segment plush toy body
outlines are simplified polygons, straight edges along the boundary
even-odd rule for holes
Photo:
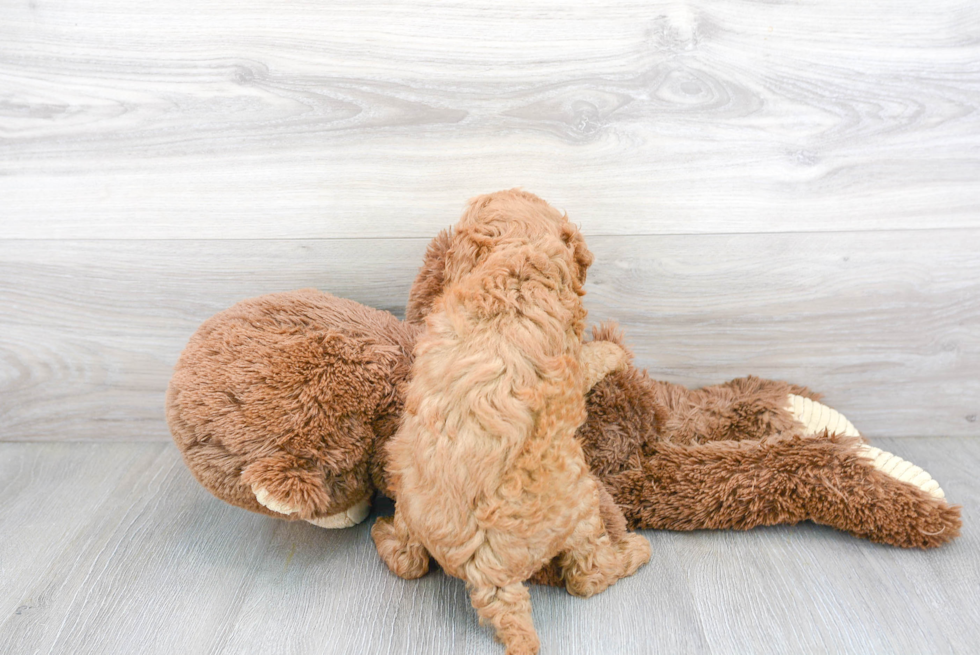
[[[289,520],[303,519],[324,527],[348,527],[366,518],[374,491],[393,496],[386,445],[401,421],[414,347],[447,279],[447,252],[453,243],[449,229],[432,240],[410,294],[405,323],[388,313],[311,289],[243,301],[203,323],[179,359],[167,393],[167,419],[176,443],[193,474],[212,494],[239,507]],[[599,482],[603,521],[614,543],[632,529],[740,529],[810,520],[877,542],[903,547],[935,548],[959,534],[960,507],[948,505],[938,484],[917,466],[868,445],[851,423],[802,386],[750,377],[696,390],[650,379],[647,373],[630,365],[599,380],[586,397],[587,418],[576,434],[592,473]],[[625,345],[612,327],[594,329],[593,339]],[[538,573],[538,581],[558,583],[560,571],[551,565]]]
[[[328,527],[345,527],[364,519],[372,491],[390,494],[383,444],[395,433],[403,406],[403,388],[420,328],[377,310],[312,289],[248,299],[206,321],[192,338],[178,363],[167,394],[167,416],[174,439],[194,475],[214,496],[245,509],[289,520],[302,519]],[[749,377],[693,391],[651,378],[631,365],[600,380],[586,398],[587,420],[577,433],[592,471],[614,498],[632,529],[740,529],[810,520],[874,541],[902,547],[934,548],[959,535],[960,508],[948,504],[929,477],[902,460],[871,448],[838,413],[813,402],[818,396],[799,386]],[[417,319],[426,312],[423,289],[434,285],[423,269],[407,314]],[[622,342],[612,328],[599,328],[594,338]],[[544,570],[537,579],[556,583],[555,570]]]
[[[960,508],[948,505],[938,484],[926,472],[895,456],[871,447],[839,413],[817,402],[819,396],[797,385],[750,377],[696,390],[650,379],[645,372],[632,368],[611,374],[597,384],[586,402],[589,419],[580,434],[591,466],[624,512],[629,527],[681,530],[710,529],[747,529],[761,525],[792,524],[806,520],[828,525],[872,541],[904,547],[935,547],[959,535]],[[607,328],[597,330],[596,338],[618,340],[619,336]]]

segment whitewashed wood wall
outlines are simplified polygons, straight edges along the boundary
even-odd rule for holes
[[[655,376],[697,386],[747,374],[787,379],[819,389],[869,436],[980,436],[980,5],[974,0],[807,0],[788,2],[595,2],[535,0],[491,7],[465,2],[206,0],[6,0],[0,3],[0,440],[166,440],[162,394],[181,347],[199,323],[240,298],[310,285],[400,314],[427,240],[455,220],[468,196],[519,184],[566,210],[582,227],[596,256],[587,298],[593,320],[619,319],[644,366]]]

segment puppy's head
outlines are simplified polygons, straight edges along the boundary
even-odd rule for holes
[[[446,285],[459,281],[479,268],[485,267],[492,256],[494,266],[505,262],[521,267],[521,258],[509,254],[522,248],[535,250],[535,257],[522,265],[530,265],[539,273],[554,280],[555,284],[582,296],[587,269],[594,260],[578,228],[563,214],[535,195],[518,189],[514,189],[472,198],[454,230],[444,230],[430,244],[422,267],[412,287],[406,315],[410,322],[421,323]]]

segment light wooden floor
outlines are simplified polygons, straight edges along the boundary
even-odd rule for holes
[[[373,518],[351,530],[331,531],[251,514],[216,501],[196,484],[170,443],[0,443],[0,652],[19,655],[33,653],[213,653],[269,655],[291,653],[454,654],[503,652],[486,629],[479,627],[461,583],[437,571],[416,582],[392,577],[376,555],[368,531]],[[535,622],[547,653],[735,653],[975,653],[980,641],[980,584],[977,469],[980,465],[980,441],[968,438],[879,440],[875,442],[923,466],[940,480],[950,498],[965,504],[963,537],[935,552],[906,551],[867,543],[823,527],[807,524],[742,532],[644,533],[653,543],[653,559],[638,574],[591,599],[581,601],[555,589],[535,588],[532,593]]]
[[[980,7],[975,0],[640,1],[526,0],[515,2],[344,0],[3,0],[0,14],[0,653],[499,653],[467,605],[461,585],[438,574],[410,584],[386,575],[363,527],[338,533],[271,521],[220,504],[196,485],[167,441],[162,395],[177,355],[201,321],[247,296],[311,286],[399,314],[428,239],[457,218],[467,197],[521,185],[569,212],[598,258],[586,283],[591,321],[619,320],[642,365],[656,377],[694,386],[749,374],[790,380],[819,390],[869,437],[928,469],[964,509],[964,537],[942,550],[921,554],[878,547],[814,526],[736,533],[650,534],[655,558],[638,576],[587,602],[547,588],[534,590],[535,617],[548,653],[980,653],[980,560],[976,472],[980,468]]]

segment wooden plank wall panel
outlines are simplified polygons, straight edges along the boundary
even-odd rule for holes
[[[828,393],[828,399],[870,436],[979,435],[980,384],[980,230],[704,236],[593,237],[588,240],[597,260],[590,273],[586,301],[592,321],[618,320],[642,365],[658,378],[696,386],[750,374],[792,380]],[[216,241],[0,241],[0,440],[167,439],[162,396],[174,362],[190,335],[204,319],[243,298],[310,285],[400,315],[427,241],[412,239],[360,239],[356,240]]]
[[[960,231],[668,237],[594,239],[597,255],[587,299],[593,321],[612,317],[622,324],[641,364],[656,377],[692,386],[717,383],[748,374],[797,382],[818,391],[868,436],[949,435],[980,435],[980,230]]]
[[[312,241],[0,241],[0,440],[167,439],[169,434],[163,418],[163,395],[175,361],[192,333],[206,318],[247,297],[312,286],[402,315],[411,283],[422,260],[428,240],[368,239]]]
[[[156,4],[113,0],[2,3],[0,14],[0,238],[313,238],[383,236],[427,237],[455,218],[466,197],[521,184],[568,210],[593,235],[980,227],[980,15],[973,0],[866,2],[810,0],[792,3],[695,1],[663,4],[626,0],[592,3],[537,0],[489,9],[468,3],[298,2],[187,0]]]
[[[330,654],[437,655],[453,653],[502,654],[503,649],[477,621],[461,583],[436,570],[418,581],[400,580],[388,572],[377,556],[369,532],[374,516],[356,528],[326,531],[301,522],[288,523],[250,513],[215,500],[197,484],[170,444],[0,444],[0,478],[4,499],[0,512],[6,538],[0,541],[0,652],[85,655],[99,653]],[[771,654],[782,653],[972,653],[980,635],[976,470],[980,462],[980,439],[884,439],[876,443],[924,466],[939,479],[951,500],[965,504],[963,536],[938,550],[925,552],[875,545],[825,527],[805,524],[747,531],[643,532],[653,545],[652,561],[634,575],[589,600],[575,599],[560,589],[532,588],[534,619],[546,652],[592,655],[611,653]],[[392,506],[379,503],[375,513],[390,513]]]

